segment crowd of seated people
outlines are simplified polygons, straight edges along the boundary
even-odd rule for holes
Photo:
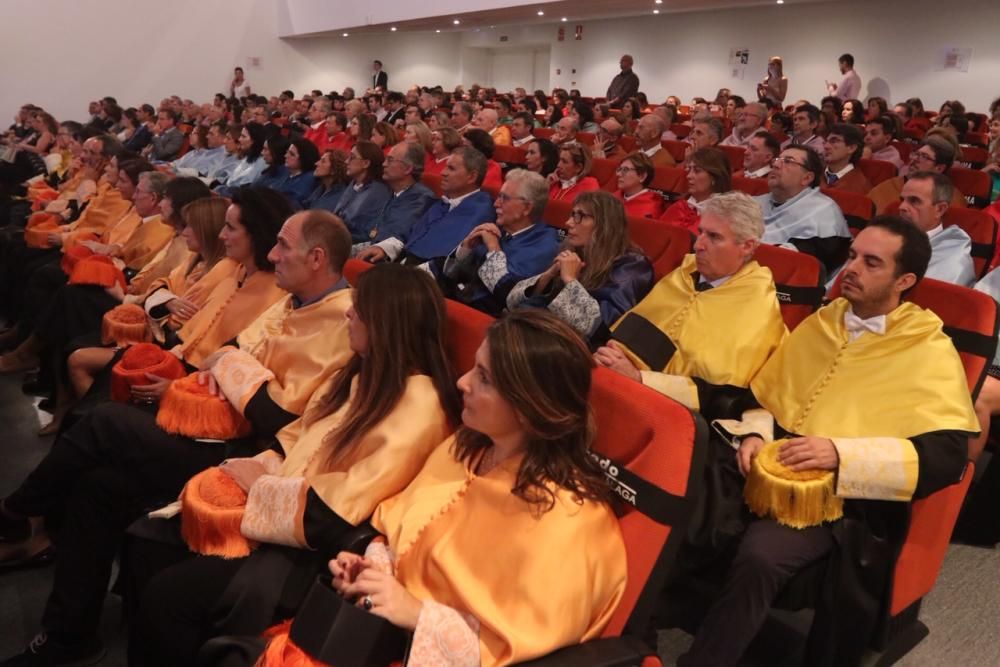
[[[1000,361],[974,404],[959,358],[934,315],[905,299],[925,276],[1000,296],[999,253],[974,264],[975,239],[949,216],[957,207],[979,207],[1000,222],[1000,109],[988,121],[952,99],[933,115],[914,97],[891,108],[884,99],[749,103],[723,88],[712,102],[652,104],[639,92],[614,100],[584,98],[576,91],[414,88],[264,97],[246,85],[203,105],[176,97],[124,109],[111,97],[90,104],[86,123],[59,121],[35,105],[24,104],[5,137],[0,172],[1,374],[23,374],[55,417],[40,433],[57,437],[47,457],[0,502],[0,566],[11,569],[54,562],[55,576],[36,640],[2,665],[90,664],[103,654],[99,622],[115,559],[128,541],[129,664],[194,664],[203,645],[217,635],[255,636],[294,616],[316,575],[328,569],[337,593],[412,634],[411,665],[511,665],[600,635],[623,594],[626,558],[603,475],[586,451],[594,439],[587,406],[592,366],[605,367],[669,397],[714,423],[705,503],[677,558],[677,576],[697,576],[723,542],[731,557],[717,573],[729,582],[714,600],[683,665],[736,665],[784,583],[805,565],[836,552],[842,568],[863,557],[839,540],[847,522],[875,533],[911,502],[952,484],[985,447],[991,416],[1000,412]],[[743,478],[772,443],[787,467],[837,472],[845,517],[799,530],[743,512]],[[772,271],[756,254],[764,244],[814,258],[838,296],[789,332]],[[459,384],[447,354],[446,298],[497,318]],[[241,513],[222,547],[189,526],[200,488],[237,498]],[[488,560],[518,558],[536,584],[494,601],[506,578]],[[912,399],[938,406],[901,412],[885,404],[903,375],[883,372],[891,363],[906,369]],[[829,631],[843,664],[854,664],[869,635]],[[256,642],[270,664],[281,664],[292,642],[285,627]],[[868,201],[873,219],[862,231],[851,227],[840,196]],[[345,551],[348,534],[368,522],[380,535],[362,556]],[[668,237],[683,250],[667,268],[645,243]],[[871,478],[864,456],[903,470],[892,483]],[[833,600],[863,628],[877,605]],[[962,192],[974,171],[986,172],[989,192]],[[854,420],[840,439],[825,437],[846,413]],[[349,284],[346,262],[375,265]],[[781,88],[781,60],[775,59],[771,96]],[[542,565],[526,554],[561,554]],[[431,558],[441,571],[413,566]]]

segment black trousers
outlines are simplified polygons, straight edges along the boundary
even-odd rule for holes
[[[736,665],[763,625],[774,600],[783,587],[796,573],[829,553],[835,544],[829,526],[817,526],[799,530],[783,526],[770,519],[752,521],[742,538],[722,592],[701,624],[690,650],[678,660],[678,667],[722,667]]]
[[[111,403],[100,406],[59,437],[48,455],[5,502],[12,511],[31,516],[62,514],[53,587],[41,622],[48,633],[65,642],[79,641],[95,635],[113,563],[125,528],[147,509],[175,500],[186,481],[197,472],[221,462],[233,449],[229,444],[203,443],[165,433],[155,423],[155,414],[129,405]]]

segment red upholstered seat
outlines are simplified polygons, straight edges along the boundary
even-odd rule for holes
[[[649,186],[650,188],[664,193],[670,195],[675,195],[682,194],[687,192],[687,179],[685,170],[680,167],[657,167],[654,171],[654,177]]]
[[[670,125],[670,131],[679,139],[683,139],[688,136],[691,130],[691,126],[678,123]]]
[[[545,127],[535,128],[532,133],[534,137],[541,138],[550,139],[554,133],[554,129]]]
[[[559,229],[566,229],[566,222],[570,216],[572,208],[573,202],[565,200],[549,200],[543,213],[542,218],[544,222]]]
[[[997,249],[998,224],[990,215],[981,210],[967,208],[949,207],[944,223],[945,226],[957,225],[970,236],[972,243],[972,249],[971,253],[978,279],[984,277],[988,271]]]
[[[484,339],[488,328],[495,321],[492,317],[458,302],[450,300],[446,300],[448,324],[448,336],[447,349],[454,371],[460,376],[475,366],[475,354],[479,346]]]
[[[494,149],[493,158],[496,162],[503,163],[513,167],[522,167],[525,163],[525,156],[526,152],[523,148],[511,146],[497,145]]]
[[[421,178],[422,183],[435,193],[436,197],[441,197],[443,193],[441,186],[441,177],[439,174],[435,174],[424,172]]]
[[[821,192],[835,201],[847,220],[852,236],[856,236],[875,215],[875,204],[868,196],[842,190],[823,187]]]
[[[732,171],[736,172],[743,169],[744,163],[745,148],[741,146],[719,145],[716,147],[720,149],[726,154],[729,159]]]
[[[615,160],[602,158],[596,158],[592,160],[590,175],[596,179],[603,189],[610,191],[617,190],[617,178],[616,171],[618,164]]]
[[[348,259],[345,265],[343,273],[344,276],[351,285],[356,285],[358,277],[367,270],[371,269],[375,265],[364,261],[356,259]]]
[[[861,158],[858,163],[858,168],[868,179],[873,187],[898,175],[898,170],[895,165],[890,162],[879,160]]]
[[[624,135],[618,139],[618,145],[627,153],[634,151],[637,145],[636,139],[632,136]]]
[[[734,176],[732,180],[732,186],[734,190],[745,193],[752,196],[764,195],[769,193],[769,186],[766,178],[748,178],[741,176]]]
[[[989,203],[992,185],[990,175],[981,171],[956,166],[949,170],[948,175],[951,179],[953,184],[965,197],[969,204],[977,208],[985,208]]]
[[[989,158],[989,153],[987,149],[979,146],[961,146],[962,155],[960,161],[961,166],[975,170],[984,167]]]
[[[631,240],[640,247],[653,265],[654,276],[657,281],[680,265],[685,255],[692,252],[693,236],[683,228],[648,218],[628,217],[629,233]]]
[[[762,244],[757,249],[754,259],[760,264],[770,269],[772,273],[783,319],[789,330],[793,329],[820,306],[824,295],[825,272],[821,264],[815,257],[776,246]]]
[[[593,146],[596,140],[596,136],[594,133],[586,132],[578,132],[576,139],[578,142],[586,146]]]
[[[686,151],[689,144],[683,141],[663,140],[661,143],[662,147],[667,150],[671,154],[675,161],[679,163],[684,161]]]

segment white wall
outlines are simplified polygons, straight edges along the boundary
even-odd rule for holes
[[[363,88],[369,79],[371,58],[383,59],[393,88],[404,89],[413,83],[469,84],[495,76],[487,54],[498,48],[551,49],[547,84],[535,69],[536,85],[575,87],[590,95],[602,95],[623,51],[633,53],[644,90],[654,102],[674,93],[686,100],[696,95],[711,96],[723,85],[749,97],[769,55],[782,54],[790,80],[789,99],[822,97],[824,79],[836,77],[836,57],[845,50],[854,53],[864,82],[892,100],[918,94],[932,108],[949,96],[963,100],[971,109],[982,110],[1000,93],[1000,38],[1000,0],[952,0],[944,6],[937,0],[842,0],[838,2],[659,16],[584,23],[583,41],[573,41],[573,22],[565,23],[567,42],[556,41],[557,23],[459,33],[403,33],[278,39],[278,16],[289,0],[242,0],[238,10],[226,0],[173,0],[167,13],[159,0],[131,0],[125,5],[107,0],[5,0],[0,6],[0,22],[8,27],[0,44],[0,115],[8,117],[27,100],[52,110],[58,118],[84,119],[87,101],[110,93],[126,105],[157,101],[170,93],[205,101],[223,88],[233,65],[242,64],[258,92],[271,95],[281,90]],[[933,71],[938,49],[946,44],[975,49],[969,73]],[[752,54],[745,81],[735,81],[729,76],[728,58],[731,47],[748,47]],[[261,57],[260,69],[246,65],[252,56]]]

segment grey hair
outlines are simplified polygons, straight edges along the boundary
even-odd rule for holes
[[[486,171],[488,166],[487,159],[480,151],[468,146],[462,146],[455,149],[452,153],[453,155],[457,154],[462,159],[464,166],[467,171],[477,172],[476,187],[481,187],[486,175]]]
[[[724,126],[719,118],[711,117],[695,120],[694,122],[702,124],[706,126],[711,134],[714,135],[716,142],[720,141],[724,135]]]
[[[514,169],[507,174],[505,182],[513,183],[520,188],[520,195],[532,205],[531,216],[534,221],[540,218],[548,202],[548,195],[549,187],[546,179],[539,174],[525,169]]]
[[[932,203],[936,204],[944,202],[950,204],[954,196],[954,185],[948,176],[934,171],[921,171],[909,174],[908,180],[931,180],[933,189],[932,192]]]
[[[728,222],[735,238],[740,243],[750,240],[759,242],[763,235],[765,230],[762,210],[757,201],[745,193],[735,191],[716,195],[707,200],[702,215],[710,214]]]
[[[419,181],[423,174],[425,165],[426,153],[421,143],[406,143],[405,160],[411,167],[411,174],[414,179]]]
[[[167,184],[170,179],[167,174],[157,171],[148,171],[140,173],[140,181],[144,179],[149,183],[149,190],[159,198],[163,198]]]

